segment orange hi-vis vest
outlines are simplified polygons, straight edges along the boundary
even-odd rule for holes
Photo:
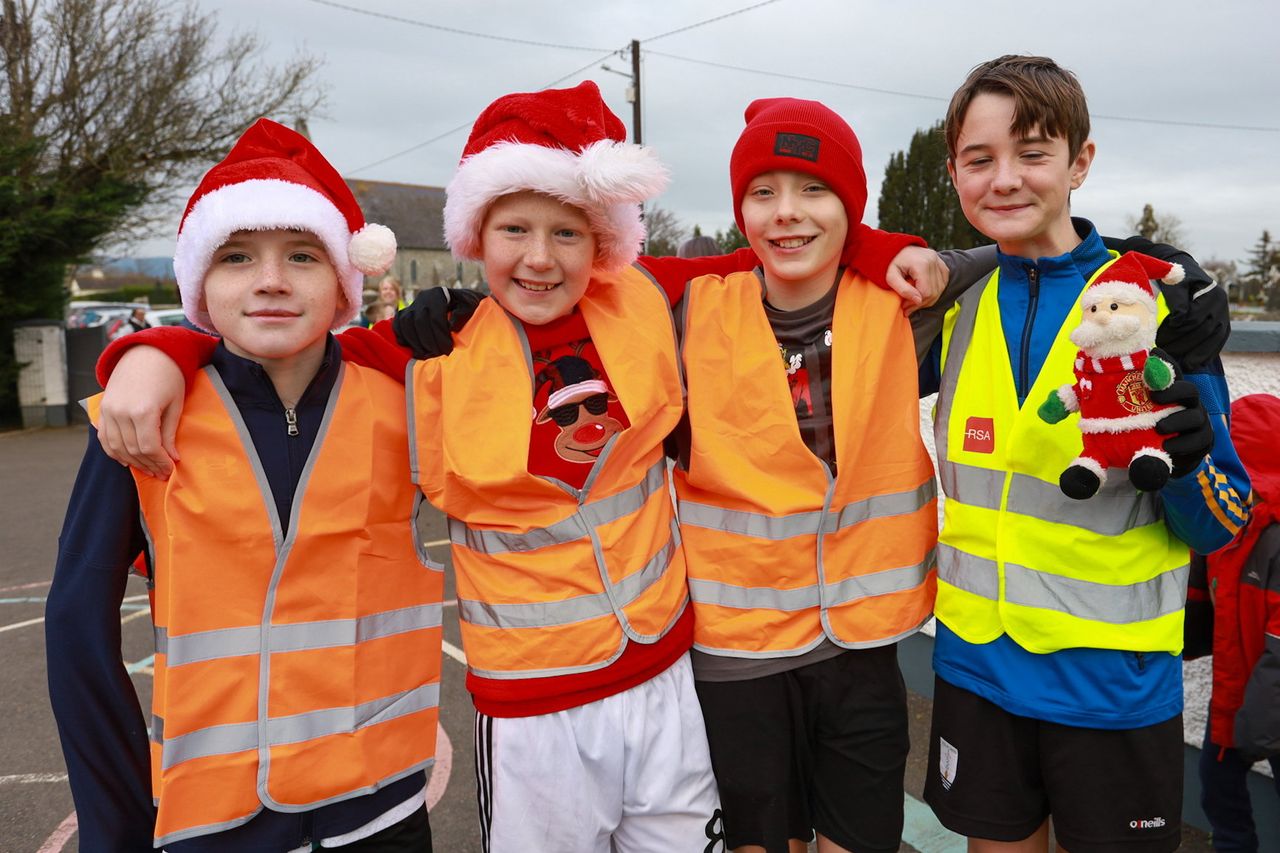
[[[427,562],[414,526],[421,499],[408,477],[409,464],[403,388],[378,372],[343,364],[296,492],[287,529],[281,524],[265,473],[237,407],[215,369],[206,368],[190,385],[176,438],[182,459],[167,482],[134,473],[154,575],[155,671],[151,741],[153,795],[157,803],[156,846],[238,827],[263,809],[297,813],[368,793],[431,764],[434,757],[438,715],[443,567]],[[96,424],[98,399],[88,405]]]
[[[448,515],[462,636],[469,668],[480,677],[503,679],[555,676],[601,669],[620,657],[628,642],[652,643],[664,636],[685,609],[688,599],[684,561],[669,494],[663,442],[682,416],[682,385],[672,315],[665,294],[639,270],[632,267],[610,277],[593,277],[579,305],[611,385],[632,425],[609,438],[581,489],[527,472],[535,384],[531,354],[521,325],[492,299],[482,302],[449,356],[411,364],[409,381],[414,477],[431,503]]]
[[[753,272],[701,277],[688,284],[684,304],[682,353],[687,375],[691,446],[688,471],[677,470],[675,484],[695,618],[695,648],[708,653],[747,659],[800,655],[827,640],[846,648],[885,646],[915,631],[931,616],[936,586],[937,505],[932,466],[920,436],[917,372],[912,334],[898,297],[849,272],[839,281],[831,335],[832,361],[831,394],[838,476],[802,440],[784,364],[764,309],[761,283]]]

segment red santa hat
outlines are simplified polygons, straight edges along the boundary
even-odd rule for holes
[[[1176,284],[1184,279],[1184,271],[1181,265],[1168,263],[1135,251],[1129,251],[1103,271],[1085,291],[1081,299],[1082,308],[1087,308],[1105,301],[1115,301],[1127,304],[1138,302],[1149,306],[1154,313],[1156,307],[1156,291],[1151,282],[1155,279],[1167,284]]]
[[[212,331],[212,320],[200,306],[204,278],[215,252],[236,231],[282,229],[298,229],[312,233],[323,242],[345,297],[334,318],[333,329],[352,321],[361,307],[364,276],[383,273],[391,266],[397,248],[394,234],[384,226],[366,223],[362,212],[347,183],[311,142],[297,132],[265,118],[260,119],[243,134],[224,159],[204,176],[188,203],[181,222],[175,250],[174,269],[186,316],[196,325]]]
[[[445,236],[456,258],[476,260],[481,258],[480,232],[488,207],[499,197],[521,191],[539,192],[583,210],[596,239],[596,268],[612,272],[634,262],[646,234],[639,204],[659,194],[667,184],[667,171],[651,150],[626,142],[625,126],[603,101],[595,82],[585,81],[574,88],[505,95],[488,106],[475,121],[456,173],[448,186],[444,217]]]

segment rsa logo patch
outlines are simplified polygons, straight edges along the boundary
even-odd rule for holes
[[[994,452],[994,427],[993,418],[969,417],[965,424],[963,450],[967,452],[984,453],[990,454]]]

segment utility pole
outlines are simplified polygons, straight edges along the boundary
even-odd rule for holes
[[[633,107],[633,142],[638,145],[642,144],[641,115],[641,88],[640,65],[640,41],[633,39],[630,46],[632,69],[632,85],[628,95]]]

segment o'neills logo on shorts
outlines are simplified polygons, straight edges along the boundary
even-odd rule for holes
[[[806,135],[791,133],[777,133],[775,140],[775,155],[782,156],[794,157],[814,162],[818,162],[820,139]]]
[[[985,453],[989,454],[994,452],[994,426],[992,418],[970,417],[966,422],[964,436],[963,450],[967,452]]]

